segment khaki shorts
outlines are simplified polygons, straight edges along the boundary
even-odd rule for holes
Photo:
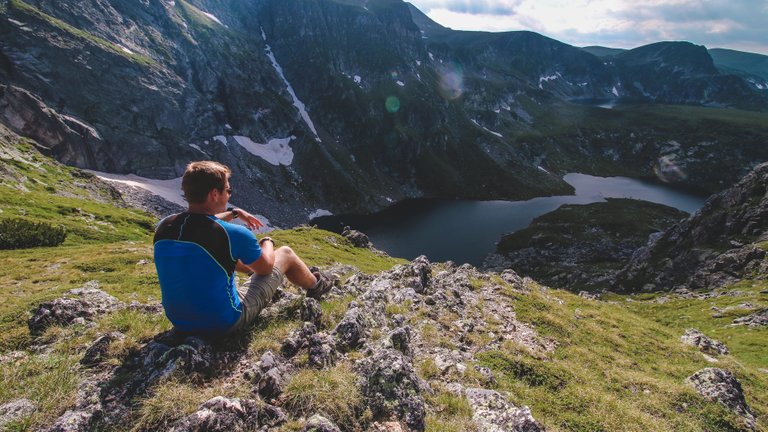
[[[282,272],[278,267],[274,266],[271,274],[267,276],[252,275],[247,282],[237,288],[238,296],[241,303],[242,312],[239,319],[228,331],[228,333],[237,331],[245,327],[254,321],[262,310],[268,305],[279,287],[283,283],[284,276]]]

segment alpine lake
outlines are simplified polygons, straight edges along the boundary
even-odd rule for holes
[[[375,247],[393,256],[411,259],[423,254],[433,261],[453,261],[458,264],[467,263],[480,266],[487,255],[495,251],[496,244],[503,235],[528,227],[534,218],[554,210],[564,204],[587,204],[604,201],[608,198],[630,198],[662,204],[690,213],[696,212],[707,198],[679,191],[667,186],[624,177],[599,177],[576,173],[564,175],[564,180],[575,188],[575,195],[543,197],[522,201],[484,201],[419,199],[402,201],[380,212],[368,215],[344,215],[326,216],[313,219],[311,223],[323,229],[340,233],[345,225],[368,234]]]

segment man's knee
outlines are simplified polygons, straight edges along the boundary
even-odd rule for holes
[[[295,255],[294,251],[288,246],[282,246],[278,248],[277,248],[275,252],[280,254],[287,255]]]

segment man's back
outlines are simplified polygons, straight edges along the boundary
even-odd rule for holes
[[[234,271],[238,259],[250,263],[260,258],[261,250],[253,234],[243,227],[224,222],[213,216],[185,212],[167,218],[160,222],[154,237],[154,256],[162,293],[162,302],[169,320],[181,331],[216,334],[226,332],[241,316],[241,307],[235,286]]]

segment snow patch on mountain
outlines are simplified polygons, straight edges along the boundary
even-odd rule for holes
[[[229,27],[225,25],[215,16],[214,15],[204,11],[201,11],[204,15],[213,21],[227,28]]]
[[[190,147],[197,150],[202,153],[208,156],[208,153],[202,150],[198,145],[194,144],[189,144]]]
[[[405,85],[405,83],[399,80],[398,79],[397,83],[399,86],[404,87]]]
[[[543,82],[547,82],[561,78],[561,74],[557,71],[554,75],[546,76],[540,76],[539,79],[539,88],[543,90]]]
[[[286,138],[269,140],[267,144],[262,144],[252,141],[249,137],[243,136],[233,136],[233,139],[250,153],[263,159],[269,163],[276,166],[282,165],[289,166],[292,164],[294,154],[289,142],[297,137],[293,136]]]
[[[117,44],[118,47],[122,49],[121,50],[127,53],[128,54],[133,54],[135,53],[123,45]]]
[[[116,182],[144,189],[155,195],[159,196],[169,201],[180,205],[186,207],[187,203],[182,194],[181,186],[182,178],[180,177],[168,180],[151,179],[131,174],[125,175],[101,172],[89,170],[85,170],[108,182]]]
[[[293,102],[293,105],[298,109],[301,116],[307,125],[315,135],[318,142],[321,142],[315,126],[308,113],[305,105],[297,96],[292,86],[285,76],[282,68],[277,61],[270,45],[266,43],[267,39],[264,31],[262,27],[261,34],[266,46],[265,51],[274,68],[285,84]]]
[[[315,218],[321,217],[324,216],[331,216],[333,215],[330,211],[322,209],[318,209],[308,215],[308,218],[311,220]]]
[[[618,87],[614,86],[613,85],[612,92],[616,97],[619,97],[619,93],[617,88]]]
[[[503,135],[497,132],[493,131],[478,123],[476,120],[472,119],[471,121],[476,125],[479,127],[480,127],[486,131],[500,138],[503,138]]]
[[[221,143],[226,146],[228,146],[227,139],[225,136],[222,135],[218,135],[213,137],[213,140]]]

